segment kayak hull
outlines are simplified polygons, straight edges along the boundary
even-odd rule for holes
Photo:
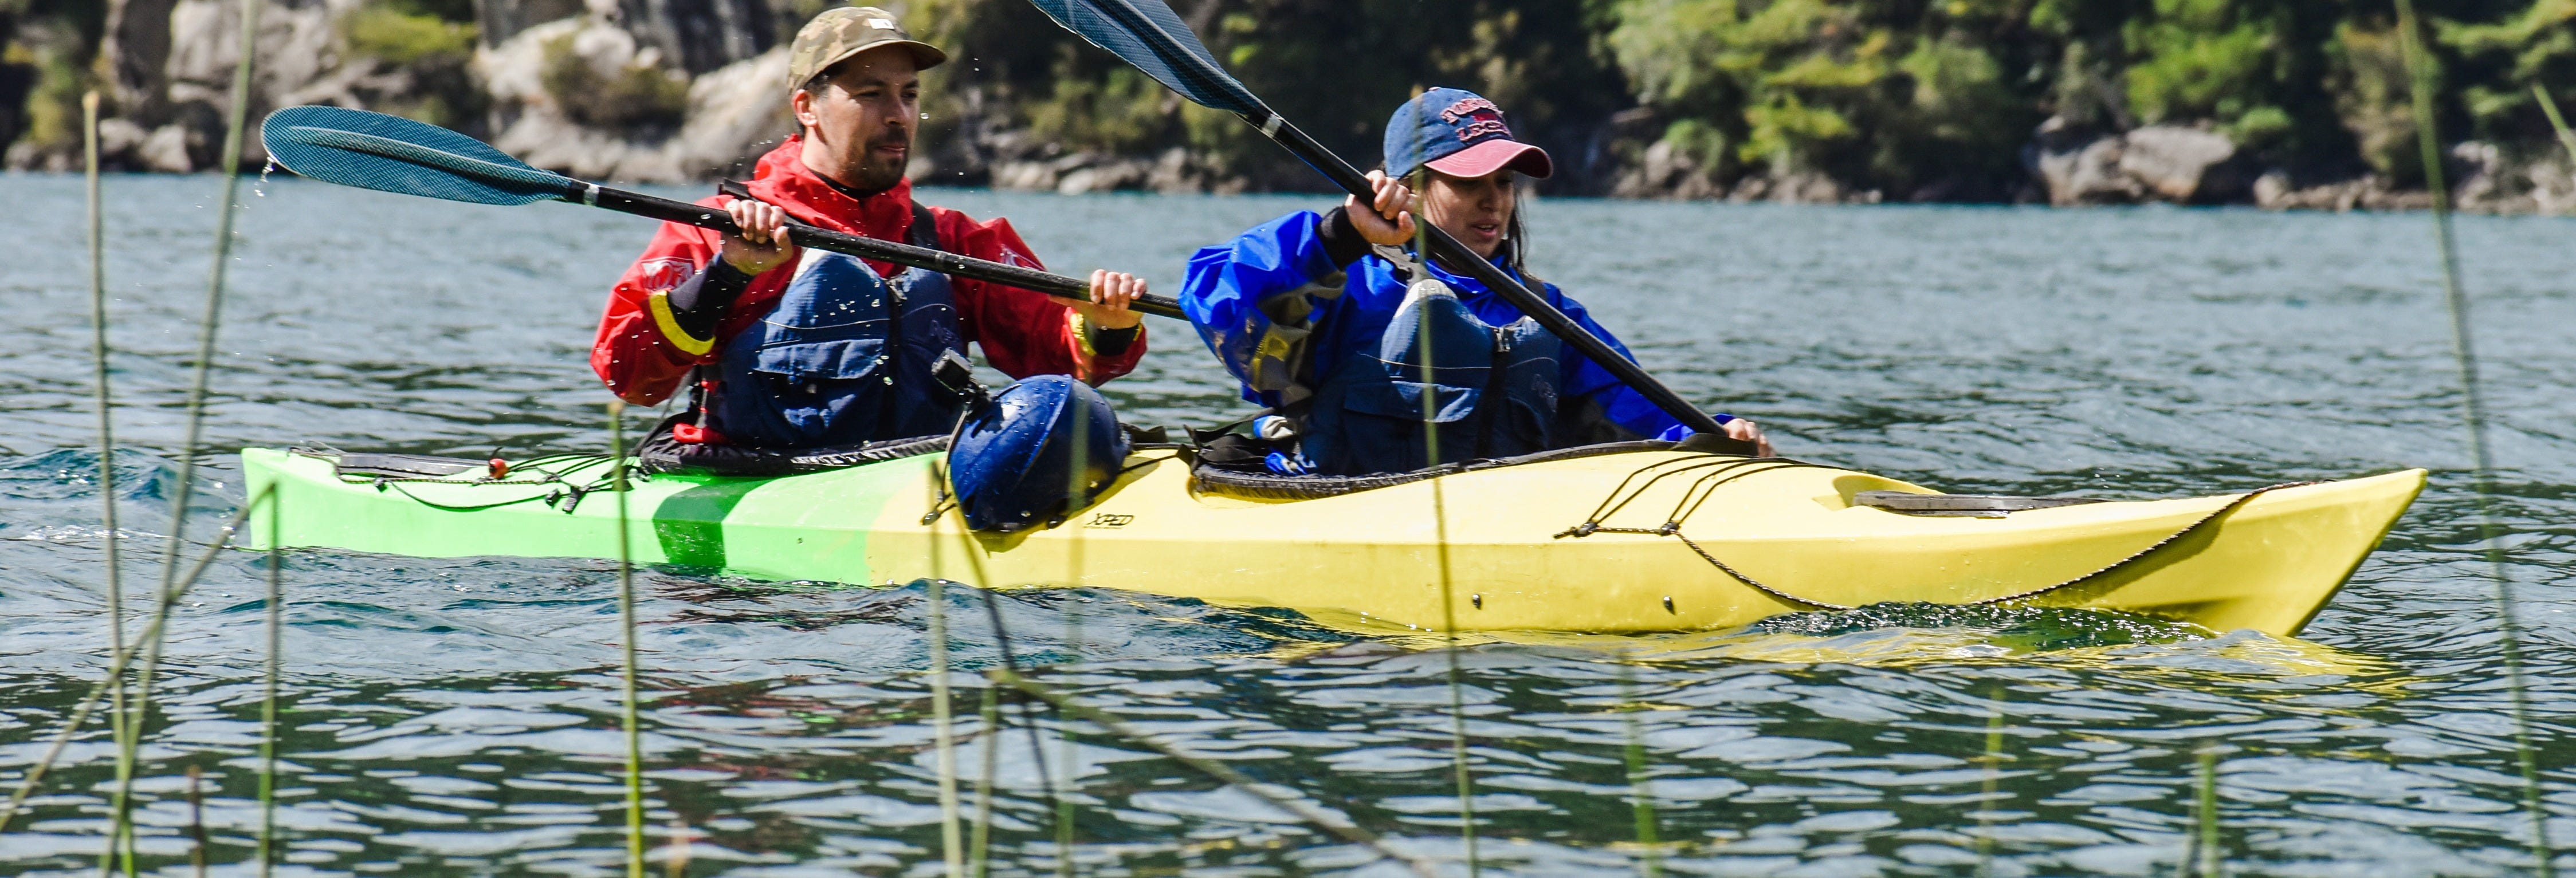
[[[606,465],[589,462],[550,482],[525,470],[494,484],[463,475],[434,480],[383,480],[337,474],[331,459],[265,448],[242,452],[252,498],[272,492],[277,508],[250,516],[254,545],[327,548],[421,557],[501,556],[599,558],[707,569],[760,579],[879,584],[931,577],[996,588],[1084,585],[1299,611],[1325,624],[1434,630],[1645,632],[1729,628],[1787,612],[1894,601],[2019,603],[2132,611],[2219,629],[2297,634],[2375,547],[2425,484],[2421,469],[2237,495],[2039,508],[1989,518],[1912,516],[1856,503],[1859,492],[1929,490],[1864,472],[1643,450],[1476,470],[1356,493],[1293,501],[1244,496],[1193,484],[1185,461],[1166,451],[1141,452],[1100,500],[1057,526],[1003,535],[969,533],[942,500],[939,454],[773,479],[660,474],[638,479],[629,492],[591,491],[572,501],[567,486],[597,483]]]

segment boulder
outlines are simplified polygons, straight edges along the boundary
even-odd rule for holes
[[[2025,153],[2030,169],[2044,187],[2053,206],[2123,204],[2150,201],[2196,204],[2242,201],[2253,196],[2254,175],[2249,172],[2247,159],[2226,136],[2194,126],[2153,125],[2122,133],[2103,133],[2068,124],[2061,118],[2052,118],[2041,126]]]
[[[2124,151],[2124,141],[2118,136],[2101,136],[2072,149],[2053,151],[2041,150],[2035,158],[2034,169],[2043,182],[2052,206],[2067,206],[2134,203],[2143,195],[2143,186],[2120,169]]]
[[[180,171],[218,167],[233,79],[240,57],[240,3],[220,0],[182,0],[170,7],[167,50],[161,77],[165,89],[158,99],[140,107],[129,105],[127,115],[154,132],[137,157],[147,169]],[[354,69],[342,64],[334,31],[335,12],[354,6],[354,0],[274,0],[263,4],[254,41],[255,50],[248,120],[252,126],[235,167],[257,167],[267,159],[256,138],[257,120],[276,107],[304,103],[364,106],[364,101],[353,93],[353,83],[376,71],[371,63]]]
[[[201,147],[202,139],[186,125],[172,123],[155,130],[138,144],[135,151],[137,159],[146,170],[171,173],[188,173],[196,167],[191,153]]]
[[[2177,203],[2207,203],[2232,199],[2245,186],[2238,175],[2231,173],[2231,162],[2237,155],[2236,145],[2224,135],[2197,128],[2158,124],[2127,132],[2122,138],[2117,170],[2133,179],[2143,191],[2165,201]]]
[[[1613,180],[1611,190],[1614,197],[1689,200],[1720,198],[1727,195],[1726,187],[1700,166],[1697,159],[1667,140],[1658,140],[1645,148],[1635,164],[1629,166]]]
[[[690,178],[728,177],[747,180],[756,159],[797,130],[790,113],[787,48],[780,47],[697,77],[690,88],[687,115],[679,132],[664,147],[677,174]]]

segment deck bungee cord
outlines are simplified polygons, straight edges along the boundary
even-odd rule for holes
[[[2411,0],[2396,0],[2400,49],[2409,72],[2417,141],[2428,183],[2444,294],[2452,333],[2454,359],[2461,378],[2463,415],[2469,429],[2473,487],[2482,543],[2494,587],[2516,753],[2536,873],[2544,878],[2554,878],[2555,867],[2532,730],[2512,577],[2507,570],[2500,532],[2493,510],[2493,471],[2479,365],[2469,319],[2470,303],[2461,282],[2450,204],[2432,102],[2435,75],[2423,44],[2424,32]],[[2545,93],[2541,101],[2575,157],[2576,137],[2569,137]]]
[[[1554,535],[1559,539],[1581,539],[1598,533],[1674,537],[1700,558],[1730,578],[1782,601],[1833,611],[1848,611],[1858,607],[1801,596],[1783,587],[1758,580],[1726,562],[1682,531],[1683,523],[1726,484],[1757,473],[1821,465],[1780,458],[1673,458],[1648,464],[1622,480],[1583,522]],[[2273,484],[2244,493],[2171,534],[2113,562],[2086,573],[2051,584],[1959,603],[1963,606],[1997,605],[2034,598],[2109,577],[2198,532],[2269,492],[2319,483],[2311,481]],[[1663,523],[1653,528],[1607,526],[1601,523],[1665,479],[1704,470],[1683,491]],[[1978,498],[2055,501],[2061,498]],[[1672,609],[1669,596],[1665,607]]]

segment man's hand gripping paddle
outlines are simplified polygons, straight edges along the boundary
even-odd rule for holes
[[[472,203],[514,206],[552,200],[571,202],[733,234],[739,231],[726,213],[697,205],[607,187],[536,169],[485,143],[447,129],[383,114],[326,106],[300,106],[277,110],[262,125],[262,139],[275,162],[301,176],[347,186]],[[790,239],[794,244],[1030,290],[1061,299],[1088,301],[1090,284],[1082,280],[1021,267],[790,223]],[[1130,306],[1138,312],[1186,320],[1176,301],[1160,296],[1138,296]]]
[[[1162,0],[1030,0],[1065,28],[1123,59],[1195,103],[1233,113],[1363,202],[1372,201],[1374,194],[1363,173],[1282,118],[1221,67],[1183,20]],[[1729,439],[1721,426],[1531,290],[1481,258],[1441,229],[1417,217],[1435,254],[1499,294],[1551,332],[1709,442],[1732,452],[1751,454],[1752,444]]]

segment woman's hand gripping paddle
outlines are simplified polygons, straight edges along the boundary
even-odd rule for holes
[[[1364,203],[1372,199],[1371,186],[1361,172],[1282,118],[1221,67],[1188,26],[1163,0],[1030,0],[1065,28],[1123,59],[1195,103],[1235,114]],[[1548,302],[1432,224],[1422,221],[1433,253],[1497,293],[1581,353],[1712,444],[1734,443],[1752,449],[1752,443],[1728,439],[1724,428]]]
[[[607,187],[536,169],[485,143],[447,129],[389,115],[328,106],[300,106],[277,110],[261,125],[264,144],[278,164],[301,176],[347,186],[472,203],[514,206],[552,200],[566,201],[733,234],[738,231],[727,213],[702,206]],[[1021,267],[790,223],[790,239],[798,245],[1026,289],[1067,300],[1088,301],[1090,286],[1087,281]],[[1137,296],[1130,306],[1138,312],[1186,320],[1176,301],[1165,296]]]

